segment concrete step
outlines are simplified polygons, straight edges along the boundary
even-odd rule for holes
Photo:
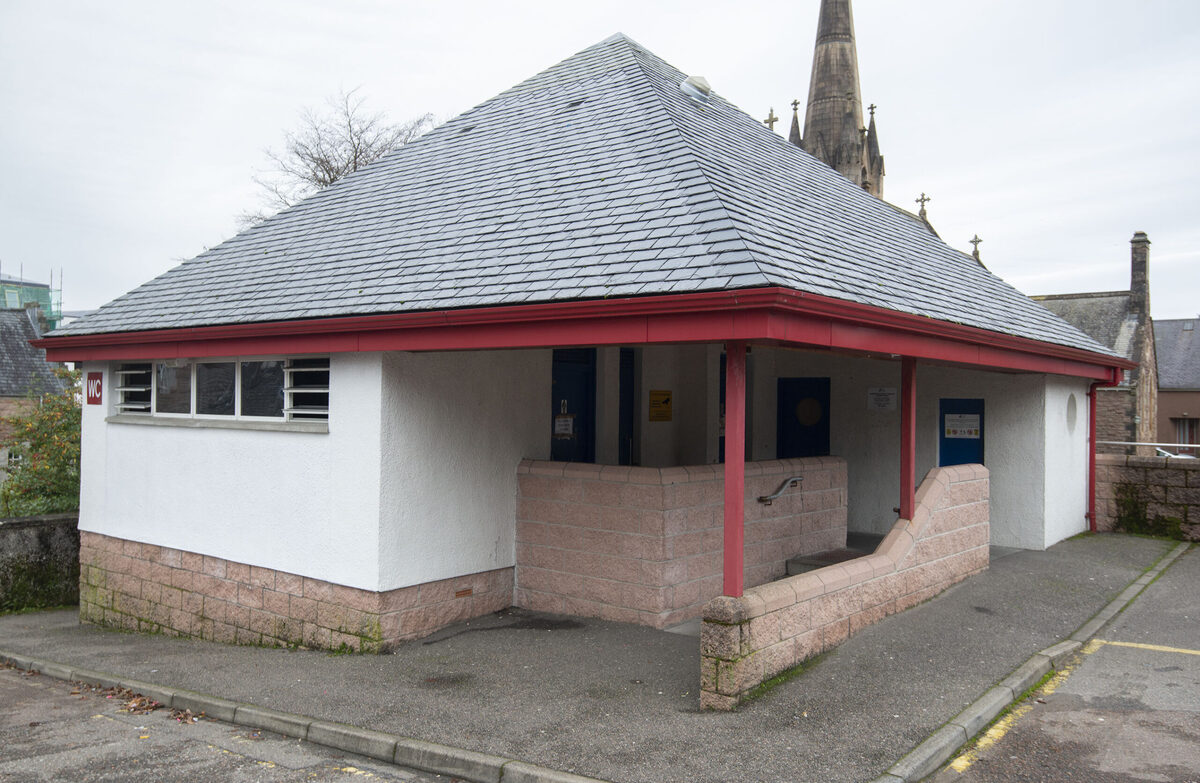
[[[846,546],[842,548],[796,556],[788,560],[786,566],[787,575],[794,575],[818,569],[826,566],[851,560],[873,553],[884,536],[870,533],[848,532]]]
[[[864,556],[868,553],[847,548],[843,548],[793,557],[786,562],[786,573],[790,576],[812,571],[823,567],[852,560]]]

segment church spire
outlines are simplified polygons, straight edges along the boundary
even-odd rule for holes
[[[882,196],[883,158],[879,152],[873,107],[870,129],[864,127],[852,13],[850,0],[822,0],[801,146],[874,195]]]

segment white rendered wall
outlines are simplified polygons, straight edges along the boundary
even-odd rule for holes
[[[985,463],[990,473],[990,524],[992,545],[1033,549],[1045,548],[1046,468],[1045,394],[1046,376],[1034,374],[1007,374],[922,365],[917,366],[918,424],[917,474],[919,479],[938,462],[938,407],[940,398],[980,398],[984,399]]]
[[[516,469],[521,458],[549,459],[550,444],[551,350],[386,354],[383,363],[382,490],[379,534],[380,591],[515,565]]]
[[[1087,529],[1088,409],[1088,381],[1049,375],[1046,385],[1045,402],[1046,460],[1045,526],[1043,546],[1047,547]]]
[[[596,349],[596,391],[595,464],[616,465],[619,461],[619,433],[620,347],[601,347]]]
[[[899,504],[899,448],[900,426],[898,399],[900,376],[899,362],[862,359],[814,352],[756,347],[750,367],[754,379],[751,411],[753,460],[776,459],[778,377],[830,377],[830,454],[846,458],[848,463],[849,530],[885,534],[897,520],[893,509]],[[897,389],[897,408],[891,411],[868,409],[868,390],[877,387]]]
[[[83,428],[80,530],[179,549],[370,590],[378,589],[379,450],[381,354],[339,354],[331,357],[329,433],[325,434],[105,423],[105,417],[114,411],[116,382],[106,363],[86,363],[83,372],[104,371],[104,405],[83,405]]]
[[[691,345],[646,346],[641,353],[640,382],[634,392],[641,397],[636,409],[639,418],[640,464],[649,467],[665,467],[707,463],[709,431],[719,425],[717,421],[708,419],[708,354],[707,345]],[[649,393],[653,390],[666,390],[672,393],[672,420],[668,422],[649,422]]]
[[[992,543],[1039,550],[1082,529],[1086,500],[1086,382],[1054,376],[988,372],[919,364],[917,370],[917,482],[938,462],[938,403],[941,398],[983,398],[985,407],[985,462],[990,471]],[[899,505],[899,412],[868,409],[867,394],[870,387],[896,388],[899,403],[900,363],[758,346],[753,353],[749,436],[754,460],[773,459],[776,454],[777,381],[781,377],[829,377],[831,381],[831,453],[847,459],[849,476],[849,530],[885,534],[895,520],[894,508]],[[1070,393],[1077,395],[1075,430],[1068,433],[1064,415]]]

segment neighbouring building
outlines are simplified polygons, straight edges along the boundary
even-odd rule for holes
[[[42,283],[20,278],[0,276],[0,308],[11,310],[19,310],[31,305],[36,305],[43,326],[42,331],[49,331],[57,327],[62,319],[61,304],[61,290],[54,288],[52,284]]]
[[[42,323],[38,307],[32,306],[15,309],[0,309],[0,418],[18,416],[26,413],[41,395],[59,393],[65,388],[64,381],[54,373],[59,365],[47,361],[45,350],[32,346],[31,341],[41,338]],[[0,419],[0,481],[8,464],[8,449],[2,444],[12,435],[12,426]]]
[[[1196,326],[1200,318],[1186,319],[1157,320],[1153,323],[1158,371],[1157,442],[1172,444],[1200,444],[1200,340],[1196,336]],[[1170,448],[1171,452],[1200,456],[1194,448]]]
[[[1129,291],[1121,291],[1036,296],[1031,298],[1136,365],[1125,372],[1117,386],[1100,387],[1096,416],[1097,440],[1101,442],[1154,443],[1158,433],[1158,389],[1159,377],[1155,348],[1155,328],[1150,314],[1149,257],[1150,241],[1145,232],[1135,232],[1131,242],[1131,283]],[[1135,452],[1124,446],[1099,445],[1101,453],[1136,453],[1142,455],[1153,455],[1154,447],[1140,447]]]
[[[755,683],[987,566],[988,543],[1039,549],[1087,528],[1089,389],[1134,366],[935,237],[920,220],[887,205],[630,39],[618,34],[566,59],[272,218],[190,260],[41,340],[52,358],[80,360],[89,394],[83,410],[81,615],[85,621],[231,641],[379,649],[509,605],[667,627],[701,617],[705,706],[729,707]],[[788,561],[799,555],[844,552],[849,531],[883,540],[873,554],[788,577]],[[727,643],[743,626],[775,630],[746,636],[762,650]]]

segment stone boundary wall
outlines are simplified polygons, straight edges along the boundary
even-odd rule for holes
[[[663,628],[701,616],[706,602],[722,592],[724,479],[722,465],[652,468],[524,460],[518,468],[515,604],[533,610],[600,618]],[[789,557],[845,547],[847,519],[847,467],[842,458],[821,457],[746,463],[745,470],[745,582],[754,586],[782,576]],[[757,502],[757,497],[773,493],[785,478],[801,474],[804,480],[768,505]]]
[[[68,513],[4,519],[0,521],[0,611],[5,611],[72,604],[78,601],[79,552],[78,513]]]
[[[916,495],[917,506],[912,520],[899,519],[874,554],[747,589],[742,597],[717,596],[705,608],[701,639],[701,708],[732,710],[765,681],[838,644],[866,626],[925,601],[968,576],[986,569],[989,562],[989,482],[987,469],[978,464],[936,468],[927,475]]]
[[[84,531],[81,535],[80,614],[82,621],[130,630],[200,638],[219,642],[271,646],[295,646],[375,652],[384,651],[402,640],[424,637],[454,622],[511,607],[514,570],[510,567],[383,592],[374,592],[175,549],[131,541]]]
[[[1110,531],[1114,529],[1117,515],[1116,485],[1127,483],[1140,487],[1147,506],[1147,516],[1151,519],[1157,516],[1172,517],[1180,520],[1187,526],[1200,526],[1200,459],[1132,456],[1096,454],[1096,525],[1098,531]]]

